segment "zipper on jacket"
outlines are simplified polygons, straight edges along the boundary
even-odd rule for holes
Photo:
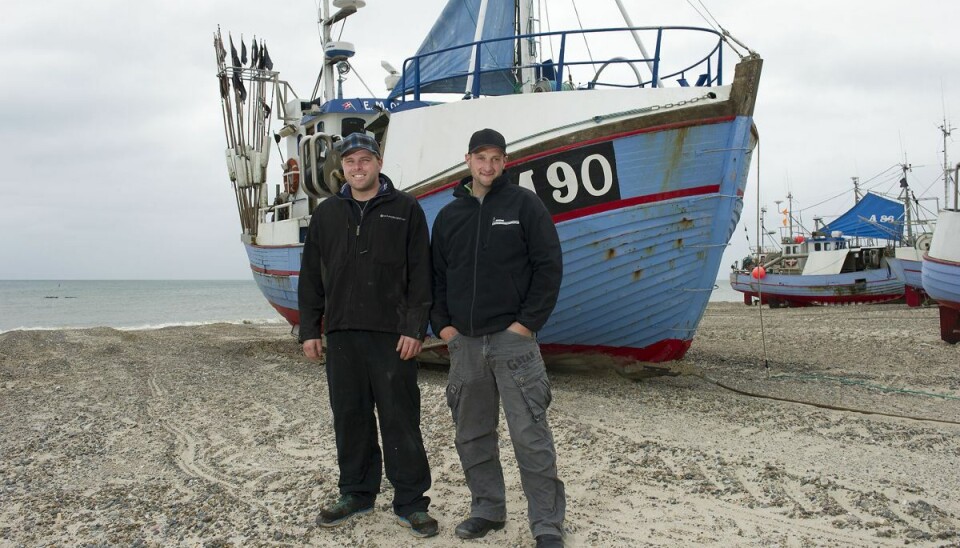
[[[357,206],[360,211],[360,216],[356,227],[354,247],[354,268],[355,270],[350,282],[349,301],[353,301],[353,295],[355,286],[354,281],[359,271],[360,252],[359,248],[360,240],[360,230],[364,215],[365,208],[370,205],[370,202],[378,197],[376,196],[367,201],[366,207],[360,207],[358,203],[351,198],[349,202]]]
[[[481,235],[482,219],[482,213],[483,201],[479,202],[477,229],[475,247],[473,281],[473,293],[471,302],[470,319],[470,325],[471,337],[475,333],[474,328],[475,307],[477,298],[477,283],[479,256],[479,246]]]
[[[371,202],[379,197],[375,196],[367,201],[362,208],[354,199],[350,201],[357,206],[360,212],[360,214],[355,234],[355,256],[358,261],[360,253],[359,247],[360,239],[359,241],[361,226],[364,218],[365,210],[371,206]]]

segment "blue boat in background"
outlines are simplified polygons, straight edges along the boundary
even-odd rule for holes
[[[927,294],[938,303],[940,319],[941,340],[953,344],[960,342],[960,191],[957,186],[955,173],[953,199],[954,207],[940,210],[935,231],[928,251],[924,254],[922,262],[922,283]]]
[[[246,249],[253,274],[266,298],[293,325],[299,324],[296,293],[304,233],[315,204],[336,192],[342,182],[334,142],[351,132],[364,131],[376,136],[383,149],[384,170],[400,188],[419,198],[430,223],[452,196],[452,187],[469,173],[462,159],[471,132],[493,126],[507,138],[511,180],[539,195],[553,216],[563,247],[564,278],[556,310],[538,337],[548,363],[614,367],[632,375],[656,370],[655,364],[682,358],[691,344],[717,278],[721,257],[739,219],[750,162],[758,136],[752,118],[763,60],[714,30],[689,27],[634,27],[625,14],[626,26],[598,29],[534,32],[536,18],[531,0],[451,0],[418,51],[397,70],[387,63],[389,94],[383,98],[345,98],[336,92],[334,76],[348,74],[353,45],[331,39],[332,28],[364,6],[360,0],[338,0],[333,13],[325,0],[322,18],[325,60],[321,74],[322,94],[309,100],[296,98],[271,68],[228,62],[219,31],[215,38],[228,139],[227,162],[236,193]],[[271,194],[266,175],[270,144],[270,109],[284,125],[275,133],[287,146],[280,183]],[[612,59],[593,61],[582,44],[585,38],[610,44],[622,40],[623,49]],[[258,128],[250,138],[230,140],[250,128],[238,126],[239,112],[247,112],[245,123]],[[238,82],[255,97],[275,96],[275,106],[240,93]],[[426,351],[422,359],[442,358],[443,348]],[[725,50],[741,56],[731,72]],[[550,42],[557,58],[541,59]],[[680,60],[669,58],[667,45],[675,46]],[[688,54],[690,44],[702,47],[702,54]]]
[[[875,303],[895,300],[904,296],[904,282],[898,278],[888,262],[893,248],[886,243],[902,240],[904,208],[902,203],[872,193],[868,193],[849,210],[828,225],[815,229],[809,236],[794,235],[792,228],[777,248],[761,250],[744,259],[743,263],[730,274],[731,287],[744,294],[744,304],[753,304],[756,300],[771,307],[796,307],[814,305]],[[787,212],[792,221],[792,211]]]

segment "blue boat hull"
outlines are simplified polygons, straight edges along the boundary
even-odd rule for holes
[[[939,212],[938,223],[928,250],[923,256],[922,267],[922,280],[926,293],[939,304],[941,339],[951,344],[960,343],[960,240],[956,239],[960,231],[960,209],[944,209]]]
[[[941,305],[960,310],[960,263],[925,256],[922,265],[922,280],[927,294]]]
[[[762,304],[796,306],[835,304],[855,304],[884,302],[904,297],[904,284],[895,277],[889,267],[869,270],[827,275],[803,275],[773,274],[768,273],[758,280],[753,278],[750,272],[740,271],[732,272],[730,276],[731,287],[745,295],[745,299],[759,298]]]
[[[888,258],[887,260],[896,278],[902,282],[907,286],[916,289],[923,289],[921,272],[922,268],[921,261],[899,258]]]
[[[267,301],[292,325],[299,325],[298,299],[297,294],[302,251],[302,245],[278,246],[261,246],[244,244],[254,279]]]
[[[895,277],[904,284],[905,296],[905,301],[908,306],[913,307],[918,307],[922,305],[926,295],[922,285],[922,279],[921,272],[922,268],[921,261],[909,259],[887,257],[887,261]]]

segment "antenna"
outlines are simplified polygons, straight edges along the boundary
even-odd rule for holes
[[[938,127],[941,131],[943,139],[943,163],[944,185],[944,203],[945,207],[948,205],[949,201],[951,174],[951,168],[948,160],[947,145],[947,139],[951,134],[954,127],[951,127],[944,113],[943,123]]]
[[[912,226],[910,196],[909,187],[906,175],[908,171],[912,171],[912,166],[908,164],[902,164],[901,167],[903,174],[903,176],[900,181],[900,187],[903,189],[902,192],[904,204],[905,222],[907,230],[907,241],[909,245],[914,245]]]

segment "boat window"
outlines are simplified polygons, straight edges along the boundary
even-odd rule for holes
[[[344,137],[356,132],[365,132],[365,122],[362,118],[350,117],[342,119],[341,126],[341,135]]]
[[[814,247],[815,249],[815,251],[821,251],[821,245],[820,243],[816,243]]]
[[[831,244],[829,243],[825,243],[824,245],[824,249],[827,250],[831,250]]]

